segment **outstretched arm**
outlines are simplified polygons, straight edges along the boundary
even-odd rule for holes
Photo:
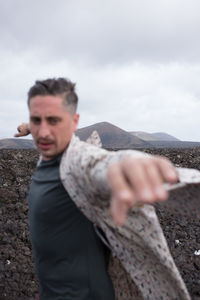
[[[124,225],[128,211],[134,206],[141,206],[144,204],[151,204],[155,202],[167,200],[168,194],[163,184],[164,182],[173,183],[178,182],[178,176],[173,164],[167,159],[159,156],[133,157],[129,156],[120,161],[110,165],[108,169],[108,179],[111,190],[111,204],[110,211],[114,222],[118,225]]]
[[[103,206],[107,207],[107,199],[111,198],[110,209],[114,223],[120,225],[124,224],[129,210],[134,206],[140,206],[166,200],[168,196],[164,183],[175,183],[179,180],[176,169],[168,159],[161,157],[147,154],[136,150],[108,151],[96,147],[80,141],[77,137],[73,137],[68,149],[63,156],[64,157],[61,170],[63,181],[66,185],[67,190],[71,189],[74,194],[73,186],[77,184],[86,196],[87,201],[92,205],[98,206],[102,209]],[[69,177],[73,183],[69,185],[70,182]]]
[[[14,137],[20,137],[29,135],[30,133],[29,123],[23,123],[17,127],[18,133],[15,134]]]

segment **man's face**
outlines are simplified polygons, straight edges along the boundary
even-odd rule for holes
[[[29,108],[30,114],[30,129],[36,145],[41,153],[43,160],[48,160],[52,159],[56,156],[64,151],[67,147],[71,139],[73,133],[77,128],[79,118],[79,114],[73,114],[68,110],[67,106],[63,106],[63,98],[60,96],[51,96],[53,95],[42,96],[38,95],[30,99],[30,104]]]

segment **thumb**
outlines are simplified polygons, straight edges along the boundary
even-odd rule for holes
[[[14,134],[14,137],[21,137],[22,136],[21,133],[18,133]]]

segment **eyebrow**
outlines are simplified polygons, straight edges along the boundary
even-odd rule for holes
[[[63,118],[56,116],[48,116],[44,119],[49,120],[53,120],[51,119],[57,120],[61,120]]]
[[[61,120],[62,118],[58,116],[48,116],[44,118],[47,120],[51,120],[53,119],[57,120]],[[30,115],[30,119],[41,119],[41,117],[36,115],[32,115],[31,117]]]
[[[36,119],[40,120],[41,118],[39,116],[35,116],[33,115],[29,117],[31,118],[30,119],[32,120]]]

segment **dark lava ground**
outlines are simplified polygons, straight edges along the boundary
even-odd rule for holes
[[[26,199],[29,183],[37,161],[38,155],[35,150],[0,150],[0,251],[0,300],[30,300],[34,298],[38,290],[37,280],[34,275],[33,262],[31,252],[31,246],[29,238],[27,216],[28,209]],[[190,293],[193,300],[200,299],[200,255],[195,255],[194,252],[200,250],[200,186],[193,186],[189,189],[183,189],[172,193],[169,201],[161,205],[156,205],[157,213],[171,252]],[[191,149],[145,149],[145,152],[153,153],[166,156],[172,160],[176,166],[195,168],[200,170],[200,148],[195,148]]]

